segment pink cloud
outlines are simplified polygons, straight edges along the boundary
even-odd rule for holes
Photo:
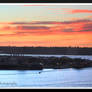
[[[70,14],[74,14],[81,13],[92,13],[92,10],[84,9],[68,9],[67,8],[63,9],[64,11]]]
[[[67,34],[77,32],[90,32],[88,31],[92,32],[92,26],[91,28],[92,24],[92,20],[88,20],[82,19],[84,20],[76,20],[72,21],[74,20],[70,21],[58,22],[57,21],[51,22],[47,21],[49,22],[43,21],[44,22],[38,21],[40,22],[35,22],[35,24],[33,25],[29,25],[29,22],[27,26],[27,24],[27,23],[18,22],[20,23],[14,23],[15,25],[12,24],[12,23],[8,25],[4,25],[1,29],[0,27],[1,32],[4,32],[0,34],[0,36],[4,36],[6,35],[10,36],[13,35],[11,36],[16,35],[22,35],[20,36],[29,35],[40,35],[38,36],[43,35],[48,35],[59,34],[63,34],[61,33]],[[53,26],[47,26],[47,24],[50,25],[48,24],[53,24]],[[45,25],[40,25],[41,23]],[[8,31],[10,34],[7,34]],[[22,25],[25,24],[26,24],[26,25]]]

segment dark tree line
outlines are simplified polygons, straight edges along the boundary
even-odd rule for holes
[[[7,47],[2,46],[1,48],[0,46],[0,53],[7,53],[8,54],[12,53],[15,54],[13,53],[17,54],[15,53],[20,54],[47,54],[62,55],[92,55],[92,48],[82,47],[15,47],[5,46]]]
[[[25,70],[38,69],[36,70],[44,68],[46,69],[47,68],[51,69],[49,68],[53,69],[51,68],[55,69],[59,69],[70,68],[82,69],[83,68],[92,67],[92,60],[77,58],[71,59],[73,58],[65,57],[59,57],[61,58],[55,57],[28,57],[24,56],[26,57],[20,56],[0,56],[0,69],[3,70],[1,69],[6,70],[10,69],[13,70]]]

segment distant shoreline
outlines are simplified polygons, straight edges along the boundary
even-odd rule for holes
[[[92,48],[87,48],[71,47],[12,47],[6,46],[8,47],[0,47],[0,53],[4,55],[1,55],[0,58],[0,70],[28,70],[40,70],[45,68],[47,69],[51,68],[55,69],[59,69],[72,68],[80,69],[88,67],[92,67],[92,60],[84,58],[78,57],[74,57],[74,58],[66,56],[68,55],[73,56],[71,55],[79,56],[77,55],[83,56],[88,55],[86,56],[91,56],[92,54]],[[4,53],[9,54],[11,55],[9,56],[5,56]],[[39,56],[41,55],[46,55],[49,57]],[[55,55],[62,55],[59,57],[55,57]],[[28,55],[26,54],[30,54],[30,56],[25,56],[23,55]],[[38,56],[38,57],[36,56],[37,54]],[[52,55],[54,56],[49,56]],[[32,56],[33,55],[35,56]]]
[[[16,47],[4,46],[0,46],[0,53],[2,54],[6,53],[7,54],[18,54],[16,55],[21,54],[21,55],[24,54],[35,54],[50,55],[92,55],[92,48],[86,47]]]

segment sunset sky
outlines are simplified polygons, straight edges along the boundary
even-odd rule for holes
[[[0,5],[0,46],[37,46],[56,47],[62,47],[71,46],[73,47],[77,46],[82,47],[92,47],[92,5],[34,5],[30,4],[32,5]]]

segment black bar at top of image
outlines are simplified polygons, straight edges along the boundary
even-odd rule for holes
[[[92,0],[0,0],[0,3],[92,3]]]

